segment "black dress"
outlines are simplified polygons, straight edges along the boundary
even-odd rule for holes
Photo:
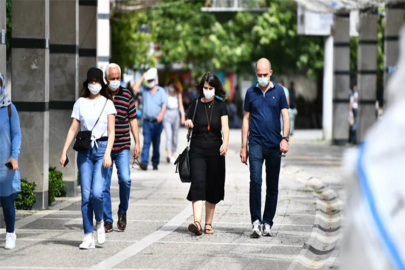
[[[190,149],[191,183],[189,192],[187,198],[190,201],[204,200],[211,203],[215,204],[224,199],[225,173],[225,157],[220,155],[220,148],[223,142],[222,137],[222,130],[221,117],[229,115],[227,109],[225,102],[215,98],[212,102],[204,103],[199,99],[195,116],[193,132]],[[196,101],[193,102],[189,109],[188,115],[191,119],[194,112]]]

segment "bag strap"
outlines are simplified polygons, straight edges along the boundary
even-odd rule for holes
[[[91,131],[93,131],[93,130],[97,124],[101,116],[108,101],[108,99],[106,99],[106,101],[100,114],[100,115],[97,120]]]
[[[192,135],[193,129],[189,129],[188,131],[187,138],[187,146],[189,147]],[[198,97],[196,100],[196,104],[195,106],[193,115],[192,120],[192,121],[194,125],[194,121],[196,113],[198,102]]]
[[[8,114],[10,120],[11,118],[11,104],[10,104],[6,107],[8,107]]]

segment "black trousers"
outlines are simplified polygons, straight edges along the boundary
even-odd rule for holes
[[[212,204],[216,204],[224,199],[225,173],[225,156],[213,155],[191,152],[190,150],[191,183],[190,188],[187,198],[190,201],[204,200]]]

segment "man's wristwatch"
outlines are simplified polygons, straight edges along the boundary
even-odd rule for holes
[[[283,139],[286,140],[288,143],[289,141],[289,137],[282,137],[282,141]]]

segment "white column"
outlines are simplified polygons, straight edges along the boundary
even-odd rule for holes
[[[333,36],[330,36],[325,39],[324,54],[324,69],[323,92],[323,130],[324,140],[328,141],[332,140],[333,116],[333,59],[334,55]]]
[[[97,17],[97,67],[104,71],[109,62],[110,54],[110,0],[98,0],[97,12],[98,16]]]
[[[6,75],[6,1],[0,1],[0,72]],[[0,206],[0,228],[4,227],[4,220],[2,208]]]

